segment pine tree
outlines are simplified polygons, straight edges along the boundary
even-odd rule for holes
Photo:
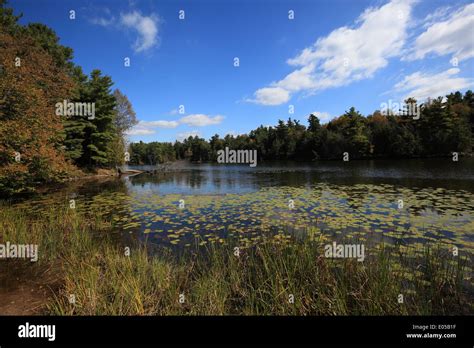
[[[114,121],[115,109],[116,103],[115,98],[111,92],[111,86],[114,84],[109,76],[101,76],[100,70],[93,70],[85,86],[81,91],[80,102],[95,103],[95,118],[86,120],[84,129],[85,137],[83,144],[83,153],[79,162],[88,167],[103,166],[107,166],[113,163],[110,157],[109,148],[113,142],[116,131],[113,121]]]

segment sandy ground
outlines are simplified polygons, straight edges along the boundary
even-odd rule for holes
[[[27,315],[44,314],[45,306],[48,301],[53,295],[54,290],[58,288],[59,280],[52,273],[50,269],[37,270],[33,270],[34,265],[22,264],[18,265],[11,262],[0,261],[0,315]]]

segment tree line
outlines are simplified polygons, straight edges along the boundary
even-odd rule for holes
[[[234,150],[257,150],[259,160],[297,160],[340,159],[345,151],[353,158],[443,156],[455,152],[471,154],[473,145],[474,99],[472,91],[467,91],[464,95],[458,92],[422,104],[419,119],[401,115],[387,115],[379,111],[365,117],[353,108],[323,126],[315,115],[309,115],[307,126],[291,118],[286,121],[280,120],[276,126],[268,127],[261,126],[245,135],[219,137],[217,133],[208,140],[196,136],[172,143],[159,142],[133,143],[126,147],[125,132],[137,123],[135,112],[126,95],[114,88],[112,79],[97,69],[87,74],[73,61],[73,50],[60,44],[58,36],[52,29],[40,23],[21,24],[11,8],[6,7],[6,0],[0,0],[0,195],[6,196],[33,191],[39,185],[64,181],[72,176],[100,168],[113,168],[123,164],[129,151],[130,164],[154,164],[184,159],[197,162],[216,161],[218,151],[228,147]],[[94,105],[94,117],[58,113],[57,105],[63,103]]]
[[[0,194],[7,195],[32,191],[36,185],[61,181],[80,170],[89,170],[100,167],[109,168],[123,163],[125,148],[124,133],[137,122],[135,114],[127,97],[117,89],[112,91],[113,81],[99,70],[94,70],[88,75],[84,74],[81,67],[73,63],[73,50],[60,44],[58,36],[51,28],[39,23],[33,23],[23,26],[17,21],[22,17],[14,14],[12,8],[6,8],[6,0],[0,0]],[[94,104],[95,117],[86,117],[79,115],[65,115],[57,112],[56,104],[65,102],[83,104]]]
[[[441,156],[447,156],[455,152],[472,155],[474,123],[474,93],[470,89],[463,95],[460,91],[419,104],[419,115],[406,115],[402,112],[417,101],[411,98],[405,100],[406,106],[396,113],[379,111],[365,117],[353,107],[342,115],[322,125],[316,115],[309,115],[307,126],[289,118],[286,122],[280,119],[276,126],[261,126],[247,134],[235,136],[227,135],[223,138],[216,134],[208,140],[195,136],[173,144],[153,142],[147,144],[142,142],[130,144],[131,164],[153,164],[180,159],[186,159],[197,162],[216,161],[218,151],[227,148],[238,150],[257,150],[259,160],[302,160],[309,161],[321,159],[342,159],[344,151],[348,153],[351,159],[376,158],[407,158]]]

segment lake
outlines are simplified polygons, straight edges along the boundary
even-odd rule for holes
[[[288,243],[291,237],[300,238],[307,236],[322,235],[329,240],[333,238],[355,238],[360,241],[373,240],[414,246],[435,242],[472,252],[474,245],[474,159],[462,159],[456,163],[447,158],[415,160],[328,161],[306,163],[284,162],[259,163],[255,168],[245,165],[173,163],[166,172],[155,174],[141,174],[129,177],[79,181],[65,187],[18,204],[39,211],[59,205],[68,207],[73,199],[77,211],[92,215],[102,215],[110,218],[116,232],[126,238],[135,238],[145,243],[168,246],[179,249],[196,244],[201,246],[226,242],[227,237],[237,239],[244,248],[271,238],[279,243]],[[153,167],[129,167],[148,170]]]

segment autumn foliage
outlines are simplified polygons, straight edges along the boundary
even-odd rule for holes
[[[34,185],[61,180],[72,167],[67,163],[61,144],[64,136],[63,127],[60,116],[56,115],[54,106],[58,101],[69,98],[74,90],[74,83],[64,70],[53,63],[53,58],[32,39],[21,33],[14,36],[8,33],[1,32],[0,37],[0,63],[1,67],[0,82],[0,193],[9,194],[31,190]]]

